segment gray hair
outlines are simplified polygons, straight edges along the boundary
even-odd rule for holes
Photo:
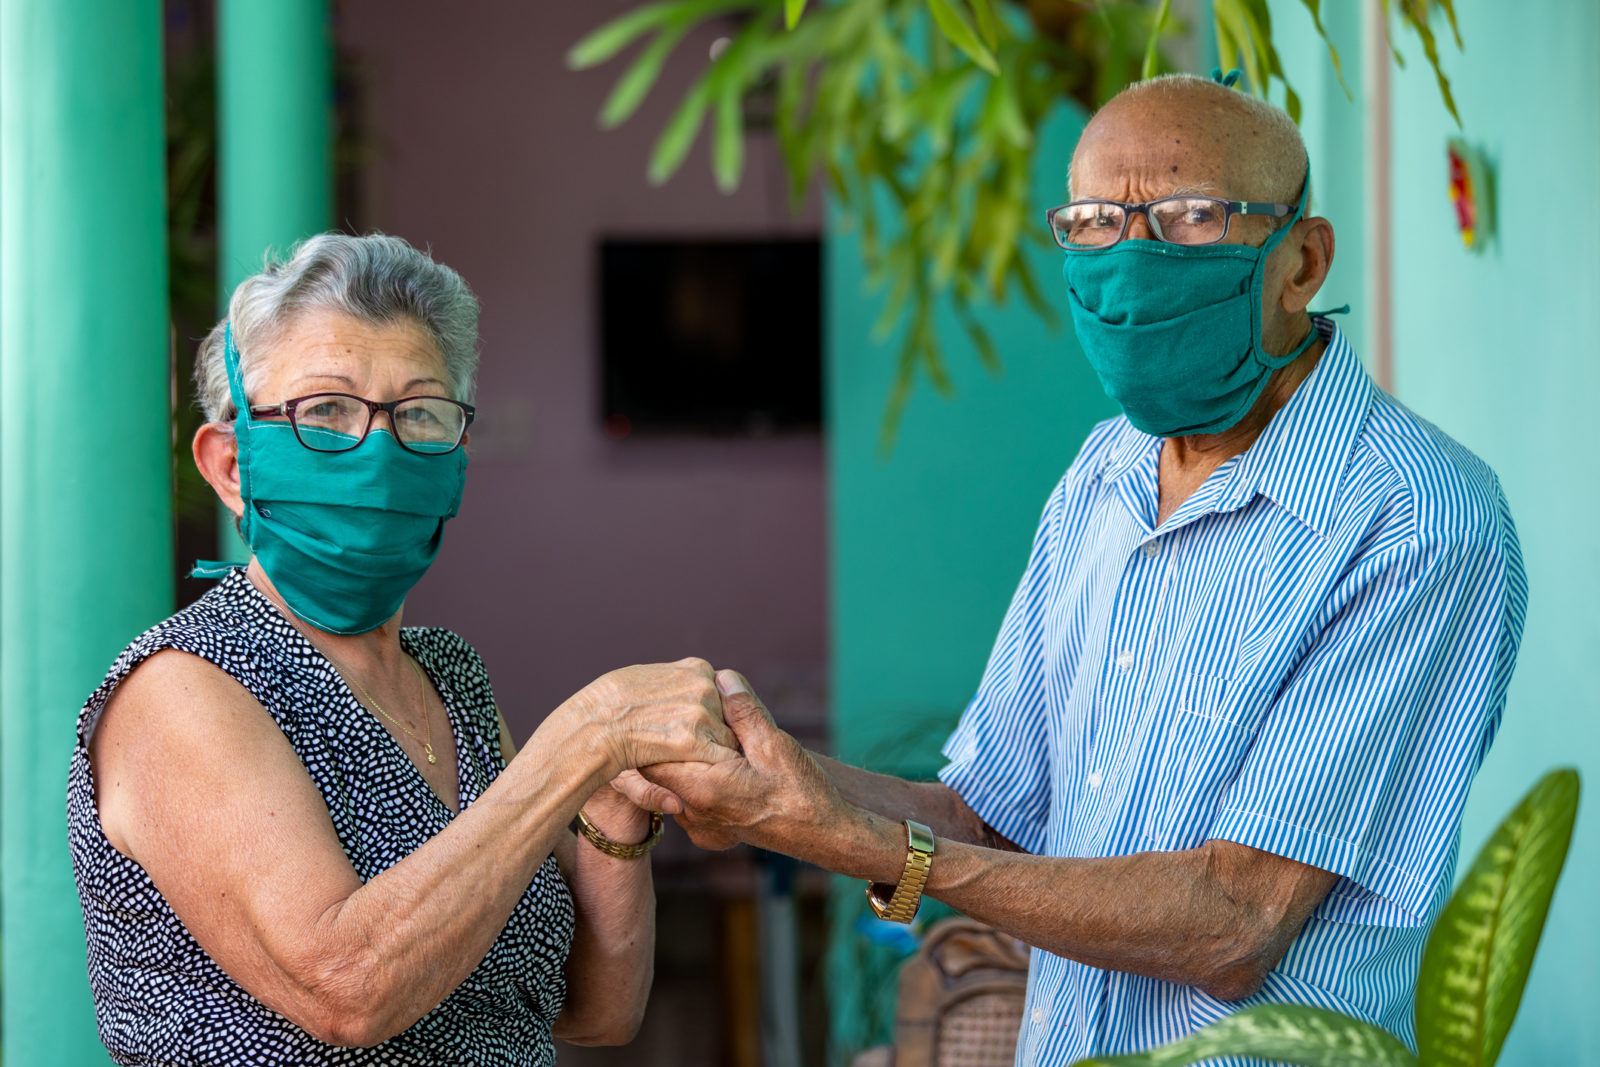
[[[227,318],[219,322],[199,345],[194,371],[198,400],[208,422],[231,423],[236,415],[228,384],[225,361],[225,329],[230,322],[247,396],[251,391],[260,353],[273,345],[297,316],[309,311],[335,311],[377,327],[408,321],[426,330],[441,353],[454,399],[470,401],[477,367],[477,300],[459,274],[397,237],[380,234],[356,236],[324,232],[298,243],[286,261],[274,261],[269,253],[263,270],[240,283],[230,298]]]

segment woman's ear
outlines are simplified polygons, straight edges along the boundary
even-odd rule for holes
[[[225,506],[238,518],[242,517],[243,507],[237,458],[238,447],[236,437],[231,428],[222,423],[205,423],[197,431],[192,442],[192,452],[197,468]]]

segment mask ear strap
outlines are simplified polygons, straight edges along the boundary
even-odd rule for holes
[[[1269,254],[1282,241],[1294,224],[1304,216],[1304,210],[1308,199],[1310,178],[1309,161],[1308,157],[1305,174],[1302,184],[1302,190],[1293,212],[1262,245],[1263,254]]]
[[[234,343],[231,328],[231,320],[225,324],[225,366],[231,398],[235,407],[237,419],[248,419],[248,407],[242,377],[239,353]]]

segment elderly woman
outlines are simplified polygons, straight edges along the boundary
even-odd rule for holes
[[[650,763],[732,757],[712,668],[700,660],[627,668],[602,676],[550,713],[522,750],[515,753],[479,656],[447,630],[401,627],[403,597],[429,566],[462,496],[476,343],[477,302],[459,276],[396,238],[321,235],[236,289],[225,320],[202,343],[195,374],[208,420],[192,441],[197,467],[236,517],[253,556],[247,566],[222,568],[218,586],[129,645],[82,711],[69,785],[70,842],[84,915],[100,1035],[119,1064],[551,1064],[554,1036],[581,1043],[623,1043],[636,1031],[651,982],[654,924],[648,852],[661,820],[612,789],[613,778]]]

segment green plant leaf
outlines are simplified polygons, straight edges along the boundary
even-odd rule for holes
[[[1445,906],[1428,940],[1419,973],[1416,1001],[1417,1039],[1422,1061],[1433,1067],[1489,1067],[1496,1062],[1516,1014],[1570,844],[1579,801],[1579,776],[1574,769],[1560,768],[1545,775],[1496,829]]]
[[[566,59],[569,69],[582,70],[596,66],[613,58],[645,33],[661,27],[685,29],[710,16],[759,5],[760,0],[663,0],[663,2],[645,4],[604,24],[587,34],[569,49]]]
[[[735,191],[739,184],[744,162],[743,96],[739,82],[731,77],[724,80],[716,96],[715,104],[712,152],[713,172],[718,189],[725,194]]]
[[[1463,46],[1456,15],[1453,0],[1438,0],[1439,6],[1445,11],[1457,49],[1461,50]]]
[[[567,52],[566,61],[569,69],[582,70],[601,64],[612,58],[643,34],[664,24],[681,4],[677,2],[663,2],[642,6],[602,25],[584,36]]]
[[[994,0],[969,0],[975,14],[978,31],[986,45],[992,50],[997,50],[1003,31],[1003,24],[994,10]]]
[[[1385,38],[1397,68],[1404,69],[1405,61],[1403,56],[1395,45],[1391,25],[1390,10],[1392,0],[1378,0],[1380,12],[1385,34]]]
[[[1242,0],[1213,0],[1213,10],[1218,32],[1219,50],[1226,57],[1229,52],[1222,47],[1225,39],[1228,43],[1236,63],[1242,68],[1254,92],[1261,94],[1265,92],[1266,75],[1257,46],[1259,29],[1252,25],[1252,19]]]
[[[1416,1067],[1417,1060],[1397,1038],[1377,1026],[1328,1010],[1303,1005],[1273,1004],[1249,1008],[1228,1016],[1176,1042],[1143,1053],[1094,1057],[1077,1061],[1072,1067],[1181,1067],[1219,1056],[1254,1057],[1310,1067]]]
[[[1162,0],[1149,34],[1142,64],[1140,77],[1145,80],[1152,77],[1157,73],[1158,53],[1158,41],[1170,14],[1171,0]]]
[[[1003,368],[1002,361],[990,335],[971,313],[969,309],[960,314],[960,321],[971,342],[980,362],[992,377],[1000,378]]]
[[[652,184],[659,185],[668,180],[681,166],[703,122],[710,100],[708,79],[704,75],[685,95],[655,143],[648,165],[648,178]]]
[[[807,0],[785,0],[785,27],[789,30],[795,29],[807,5]]]
[[[688,31],[689,23],[679,27],[667,27],[657,34],[619,79],[603,105],[599,121],[602,128],[611,129],[623,122],[635,112],[657,80],[667,58]]]
[[[1402,18],[1415,29],[1423,45],[1425,57],[1433,69],[1444,104],[1459,128],[1463,125],[1451,92],[1450,83],[1441,66],[1436,40],[1428,20],[1428,13],[1432,7],[1424,7],[1420,12],[1410,4],[1401,3]],[[1454,23],[1453,8],[1451,14],[1452,27]]]
[[[964,53],[977,65],[992,75],[999,75],[999,68],[995,56],[977,35],[971,24],[948,0],[927,0],[928,8],[944,37],[953,45]]]
[[[1338,81],[1347,98],[1353,100],[1353,95],[1343,76],[1340,57],[1320,18],[1320,0],[1302,0],[1303,5],[1311,16],[1316,31],[1327,46],[1331,61]]]

